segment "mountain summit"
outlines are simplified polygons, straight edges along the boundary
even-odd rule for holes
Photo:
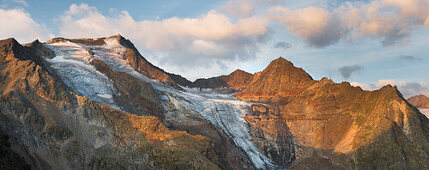
[[[271,62],[264,70],[255,74],[247,87],[235,95],[242,100],[257,101],[265,101],[278,102],[282,99],[282,102],[286,102],[290,100],[295,96],[299,94],[307,88],[314,84],[315,82],[309,74],[305,72],[302,68],[298,68],[294,66],[291,62],[281,57],[279,57]]]

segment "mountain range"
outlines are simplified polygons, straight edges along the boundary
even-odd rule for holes
[[[132,42],[119,35],[94,39],[78,39],[56,38],[43,43],[38,41],[22,45],[12,38],[0,41],[0,147],[4,154],[0,155],[0,169],[238,169],[429,169],[429,120],[416,107],[421,105],[413,99],[406,100],[395,86],[388,85],[374,91],[368,91],[352,86],[348,82],[336,83],[327,78],[315,80],[305,71],[282,57],[272,61],[263,71],[252,74],[239,69],[228,75],[190,81],[179,75],[167,72],[151,63],[142,56]]]

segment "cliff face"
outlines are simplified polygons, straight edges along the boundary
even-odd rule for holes
[[[22,46],[13,39],[9,39],[0,42],[0,90],[0,127],[2,134],[8,136],[11,149],[23,157],[26,162],[36,169],[118,169],[126,167],[139,169],[144,168],[158,169],[185,168],[218,169],[218,166],[208,159],[217,160],[213,147],[208,138],[200,135],[191,135],[183,131],[169,131],[155,116],[139,116],[117,110],[94,102],[73,92],[58,79],[55,73],[46,66],[50,64],[45,62],[40,57],[29,51],[33,48]],[[141,95],[150,96],[151,94],[143,90]]]
[[[415,95],[417,96],[413,96],[407,99],[409,103],[417,107],[422,108],[429,108],[429,97],[428,97],[424,95]]]
[[[417,110],[409,105],[402,97],[395,87],[386,86],[376,91],[364,91],[359,88],[353,87],[348,83],[337,84],[327,79],[323,79],[300,94],[290,103],[281,107],[281,114],[286,121],[297,143],[296,144],[303,153],[312,151],[316,155],[297,154],[298,159],[304,160],[312,157],[329,158],[332,165],[341,167],[365,169],[370,168],[398,168],[425,169],[428,165],[428,137],[427,133],[429,129],[428,120]],[[338,157],[333,153],[341,153],[344,157]]]

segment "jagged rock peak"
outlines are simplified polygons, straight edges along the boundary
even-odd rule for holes
[[[306,71],[301,68],[294,66],[294,64],[288,60],[282,57],[280,57],[270,62],[270,64],[261,72],[273,72],[277,74],[273,74],[270,76],[286,76],[293,77],[301,79],[306,79],[313,80],[313,79]]]
[[[123,38],[124,37],[120,34],[117,34],[112,36],[111,37]]]
[[[42,43],[37,39],[33,41],[30,43],[24,45],[28,47],[36,46]]]
[[[9,38],[7,39],[1,40],[0,43],[0,47],[3,49],[10,49],[12,46],[12,48],[17,47],[22,47],[22,45],[17,41],[13,38]]]
[[[289,61],[281,57],[279,57],[271,62],[263,71],[257,73],[253,76],[252,80],[246,88],[240,92],[235,96],[243,100],[257,101],[264,102],[267,100],[272,100],[272,98],[277,96],[278,99],[283,98],[291,98],[296,95],[300,93],[315,83],[311,76],[301,68],[296,67]],[[282,99],[282,101],[286,101],[286,99]],[[266,102],[270,103],[272,102],[268,101]]]
[[[15,53],[18,52],[22,52],[23,48],[23,46],[17,41],[13,38],[7,38],[9,39],[1,40],[0,43],[0,55],[5,56],[11,52]]]

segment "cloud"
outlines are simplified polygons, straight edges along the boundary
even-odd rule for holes
[[[398,80],[380,80],[375,84],[369,84],[353,82],[351,84],[354,86],[358,86],[366,90],[373,90],[378,89],[388,84],[397,86],[399,91],[400,91],[405,98],[408,98],[415,95],[423,94],[427,96],[429,96],[429,82],[409,82]]]
[[[292,43],[291,45],[290,43],[283,41],[279,42],[276,42],[278,43],[274,44],[273,48],[278,48],[287,49],[292,47]]]
[[[157,55],[162,63],[174,65],[196,67],[203,67],[235,60],[246,60],[253,57],[258,50],[258,45],[268,33],[268,19],[255,16],[245,17],[233,21],[223,14],[213,10],[196,18],[182,18],[174,17],[162,20],[147,20],[137,21],[129,15],[127,11],[123,11],[115,13],[111,13],[111,16],[106,16],[102,14],[94,7],[84,4],[77,5],[73,3],[61,18],[61,23],[60,32],[62,36],[69,37],[96,37],[112,35],[119,33],[135,42],[141,51]]]
[[[4,9],[0,9],[0,38],[3,39],[13,37],[19,41],[20,43],[29,42],[36,39],[46,40],[52,37],[45,25],[37,23],[31,16],[30,14],[26,12],[22,9],[12,9],[8,10]]]
[[[367,2],[362,1],[344,2],[337,7],[329,10],[324,8],[310,7],[294,10],[290,10],[281,6],[272,7],[269,11],[271,17],[276,20],[282,23],[286,26],[287,30],[296,36],[300,37],[309,45],[315,47],[325,47],[335,43],[342,39],[353,41],[364,38],[374,38],[381,39],[382,46],[389,46],[397,44],[404,44],[408,42],[408,37],[412,31],[420,28],[429,26],[429,1],[425,0],[411,0],[407,1],[401,0],[376,0]]]
[[[348,78],[350,77],[352,73],[357,72],[362,70],[362,67],[357,65],[353,65],[349,66],[344,66],[340,68],[339,67],[339,71],[343,77],[347,79]]]
[[[329,45],[338,42],[345,32],[345,29],[342,27],[341,22],[335,15],[333,15],[328,11],[322,8],[310,7],[296,10],[292,11],[282,7],[277,7],[269,9],[273,19],[278,21],[286,25],[289,32],[295,35],[303,38],[307,44],[311,46],[321,48]]]
[[[408,55],[401,55],[397,57],[400,58],[398,59],[409,61],[422,60],[421,58]]]

